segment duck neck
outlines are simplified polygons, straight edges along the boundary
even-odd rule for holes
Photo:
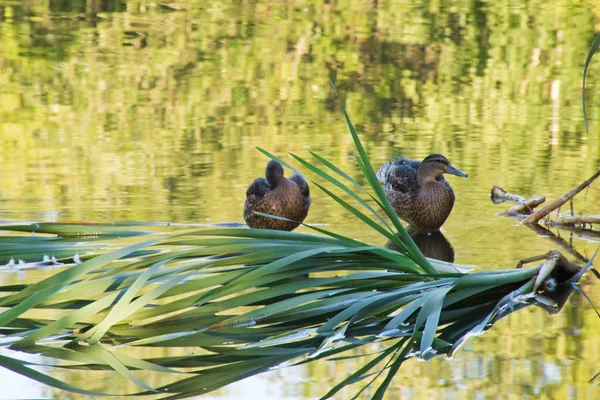
[[[267,171],[267,174],[264,176],[267,178],[267,182],[271,188],[272,189],[278,185],[281,181],[283,178],[283,174],[278,173],[278,171]]]
[[[281,176],[266,175],[267,180],[268,184],[269,184],[270,188],[275,188],[280,182],[283,177]]]
[[[431,183],[435,182],[436,175],[432,173],[432,171],[428,168],[423,168],[419,167],[417,171],[417,182],[420,187],[428,184]]]
[[[268,183],[271,188],[275,188],[279,184],[283,178],[283,168],[279,164],[274,162],[270,162],[267,167],[265,174],[266,179]]]

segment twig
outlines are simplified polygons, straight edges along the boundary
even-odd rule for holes
[[[600,174],[600,170],[598,170],[593,176],[576,187],[548,204],[540,209],[536,211],[522,221],[524,223],[536,223],[550,213],[568,201],[572,198],[578,193],[582,190],[590,185]]]
[[[548,253],[520,260],[516,267],[517,270],[525,264],[543,260],[549,261],[550,260],[554,260],[553,264],[549,266],[548,270],[543,273],[546,277],[542,276],[542,271],[537,279],[553,276],[559,280],[559,282],[563,282],[580,272],[581,268],[576,264],[570,261],[558,251],[552,250],[548,252]]]
[[[536,207],[546,201],[544,197],[537,196],[530,199],[524,201],[510,208],[501,214],[504,215],[510,216],[517,215],[530,214],[533,210]]]
[[[568,225],[593,224],[600,224],[600,215],[575,215],[571,216],[567,215],[568,216],[564,216],[558,217],[551,222],[555,225]]]
[[[574,202],[572,198],[570,200],[571,216],[574,216],[575,215],[574,210]]]

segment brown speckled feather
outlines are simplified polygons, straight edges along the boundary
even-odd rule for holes
[[[261,178],[254,181],[247,191],[247,197],[244,206],[244,218],[249,227],[261,229],[270,229],[290,231],[298,227],[299,225],[307,216],[311,201],[308,186],[304,180],[300,175],[294,175],[291,180],[284,177],[280,179],[276,187],[270,188],[265,179]],[[260,212],[274,215],[292,220],[297,222],[285,221],[271,218],[258,215],[254,212]],[[297,184],[296,181],[300,181],[301,185]]]

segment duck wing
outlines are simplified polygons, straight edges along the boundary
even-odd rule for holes
[[[396,159],[393,163],[402,165],[406,165],[415,170],[416,172],[419,167],[421,163],[420,161],[402,157],[395,157]]]
[[[399,188],[403,187],[409,188],[403,182],[408,181],[416,183],[417,179],[416,173],[421,163],[420,161],[402,157],[396,157],[396,160],[390,162],[386,162],[379,170],[376,175],[380,182],[384,184],[386,189],[407,192]],[[450,188],[449,184],[444,177],[442,173],[435,177],[437,181],[442,183],[446,186]],[[394,183],[392,186],[392,180]]]
[[[270,189],[269,185],[265,178],[256,178],[248,188],[246,192],[246,197],[248,198],[252,196],[262,199],[265,195]]]
[[[306,181],[302,175],[295,173],[295,174],[291,176],[290,180],[297,184],[300,189],[303,196],[305,197],[309,197],[310,193],[308,185]]]
[[[396,160],[389,169],[386,176],[385,189],[389,191],[390,190],[401,193],[410,194],[418,192],[417,174],[417,170],[410,165],[401,163],[396,163]]]
[[[305,201],[305,205],[306,203],[308,208],[309,207],[311,202],[310,194],[310,190],[309,189],[308,184],[305,179],[301,174],[297,173],[293,174],[289,180],[297,184],[300,189]]]
[[[409,188],[410,182],[414,181],[416,184],[416,174],[420,162],[418,161],[406,158],[396,157],[396,160],[388,162],[381,166],[376,175],[379,181],[384,185],[386,190],[394,190],[404,192]]]

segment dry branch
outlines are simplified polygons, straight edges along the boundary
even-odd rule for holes
[[[561,282],[565,281],[578,273],[582,269],[578,265],[570,261],[560,252],[555,250],[548,251],[548,253],[527,258],[519,261],[516,267],[517,269],[521,268],[525,264],[543,260],[547,261],[551,259],[555,261],[551,268],[546,273],[547,277],[551,275],[557,278]]]
[[[568,225],[575,226],[573,225],[595,224],[600,224],[600,215],[574,215],[570,216],[562,216],[558,217],[551,222],[555,225]]]
[[[545,197],[536,196],[532,198],[524,201],[510,208],[502,214],[510,216],[513,215],[518,215],[529,214],[534,211],[532,210],[536,207],[544,202],[545,202]]]
[[[536,223],[550,213],[561,206],[574,197],[574,196],[587,187],[600,175],[600,170],[598,170],[593,176],[576,187],[565,194],[554,200],[545,206],[538,210],[533,213],[522,221],[524,223]]]

